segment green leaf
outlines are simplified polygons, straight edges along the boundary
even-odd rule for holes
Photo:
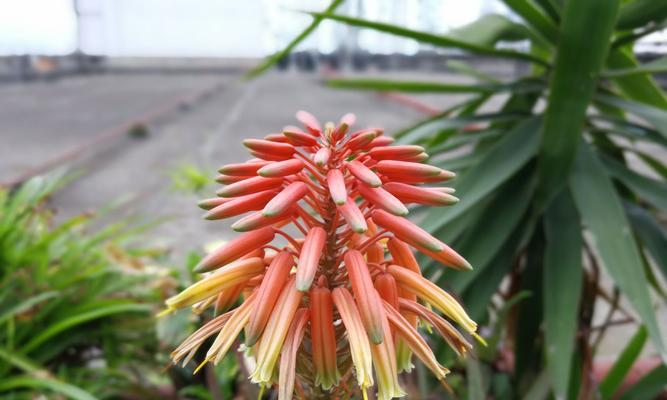
[[[0,313],[0,324],[4,323],[7,319],[24,312],[28,310],[34,306],[44,301],[55,297],[59,295],[59,292],[53,291],[44,292],[29,298],[20,302],[9,309]]]
[[[456,104],[431,117],[427,118],[393,133],[394,138],[399,141],[403,141],[403,137],[411,133],[416,130],[427,129],[434,123],[436,123],[441,120],[445,120],[457,113],[461,116],[464,116],[479,109],[490,96],[487,94],[482,94],[477,96],[473,96],[469,99]]]
[[[636,41],[641,38],[651,34],[655,32],[663,30],[667,27],[667,21],[663,21],[662,23],[652,24],[629,32],[624,34],[618,35],[616,39],[612,42],[612,48],[619,48],[630,44]]]
[[[359,78],[337,78],[327,80],[326,83],[330,87],[342,89],[354,89],[384,91],[391,91],[421,93],[492,93],[511,92],[515,93],[536,92],[544,89],[544,85],[540,82],[535,80],[531,81],[522,80],[515,82],[504,84],[453,84],[437,82],[411,81],[403,81],[379,79]]]
[[[26,354],[33,350],[56,335],[75,326],[97,319],[115,314],[134,313],[149,313],[151,310],[150,306],[141,304],[131,304],[114,304],[104,307],[97,308],[87,312],[80,313],[64,319],[50,326],[35,337],[24,346],[21,350]]]
[[[505,329],[510,312],[518,303],[531,298],[531,293],[524,291],[520,291],[502,303],[496,313],[494,325],[493,323],[491,334],[486,338],[487,346],[482,348],[477,349],[481,359],[487,362],[492,363],[498,359],[498,353],[503,348],[499,345],[503,337]],[[511,265],[511,259],[514,255],[514,246],[507,246],[501,251],[501,255],[506,255],[505,261],[507,265]],[[488,305],[488,298],[483,301]],[[498,285],[496,285],[494,292],[498,290]],[[474,286],[471,291],[476,291]],[[465,302],[466,306],[468,306],[468,302]]]
[[[580,219],[570,193],[566,190],[560,193],[546,210],[544,220],[546,243],[544,264],[543,291],[545,345],[548,373],[557,399],[567,399],[572,362],[576,338],[582,283],[582,240]]]
[[[546,370],[543,370],[534,380],[522,400],[544,400],[548,399],[550,388],[549,381],[549,377]]]
[[[603,73],[604,76],[609,78],[614,77],[630,76],[630,75],[659,73],[667,71],[667,57],[663,57],[658,59],[651,62],[647,63],[634,67],[629,68],[617,69],[608,70]]]
[[[620,90],[623,93],[632,100],[652,106],[664,109],[667,109],[667,99],[661,87],[651,75],[643,74],[638,75],[633,75],[612,77],[613,82]],[[607,61],[607,68],[618,70],[638,68],[639,64],[631,48],[618,48],[611,51]]]
[[[3,379],[0,383],[0,392],[4,392],[16,389],[30,389],[38,391],[39,394],[43,388],[63,395],[75,400],[94,400],[98,399],[91,394],[73,385],[50,378],[43,378],[45,377],[35,378],[23,375],[25,376],[17,376]]]
[[[667,2],[651,0],[635,0],[626,3],[622,6],[619,15],[617,26],[620,29],[631,29],[643,26],[651,22],[661,21],[667,18]]]
[[[466,361],[466,370],[468,379],[467,392],[467,398],[471,400],[483,400],[487,398],[486,394],[488,390],[489,382],[489,378],[488,373],[485,374],[484,367],[480,362],[473,357],[468,357]]]
[[[667,365],[659,365],[643,377],[634,385],[630,388],[621,396],[619,400],[641,400],[658,398],[656,397],[667,388]]]
[[[626,203],[625,205],[628,216],[636,233],[638,238],[645,248],[651,255],[653,260],[661,270],[664,277],[667,279],[667,233],[654,216],[644,209],[631,203]]]
[[[517,314],[517,318],[513,323],[515,330],[513,341],[515,362],[514,375],[520,388],[536,380],[538,373],[542,368],[544,353],[542,342],[541,327],[544,320],[543,309],[543,297],[539,294],[544,292],[543,287],[545,240],[542,230],[538,229],[531,235],[526,247],[525,253],[524,264],[519,285],[521,291],[527,291],[533,295],[530,301],[519,303]]]
[[[667,166],[662,162],[651,155],[640,151],[635,151],[635,154],[645,163],[656,173],[662,177],[663,179],[667,180]]]
[[[491,114],[481,114],[470,116],[455,117],[444,119],[439,119],[422,125],[403,135],[397,140],[396,144],[413,143],[417,143],[431,138],[440,132],[451,129],[462,128],[475,123],[494,122],[502,122],[515,121],[521,118],[521,115],[514,113],[493,113]]]
[[[465,132],[458,135],[455,135],[447,139],[439,145],[428,148],[428,152],[437,155],[447,152],[465,145],[469,145],[473,142],[477,142],[493,138],[495,139],[502,135],[504,131],[493,129],[487,130],[472,132]]]
[[[558,29],[554,23],[545,15],[531,2],[527,0],[503,0],[503,2],[525,21],[529,24],[545,38],[552,43],[556,43],[559,35]]]
[[[591,116],[590,121],[601,121],[607,125],[607,128],[596,127],[596,130],[603,132],[622,136],[634,141],[638,140],[649,141],[662,146],[667,146],[667,137],[663,137],[661,133],[654,129],[648,126],[623,119],[602,114],[597,116]]]
[[[292,52],[292,50],[312,33],[319,25],[322,22],[323,18],[316,16],[308,27],[295,38],[282,50],[268,57],[259,65],[247,73],[246,77],[249,78],[255,77],[263,73]],[[333,0],[326,9],[324,13],[330,13],[335,11],[345,0]]]
[[[617,193],[601,162],[597,158],[585,141],[579,148],[573,173],[570,180],[571,191],[582,219],[591,234],[597,253],[615,283],[626,296],[647,328],[655,347],[665,356],[665,348],[649,293],[649,284],[645,274],[642,260]]]
[[[447,69],[456,73],[473,77],[474,78],[479,81],[496,84],[500,82],[499,80],[489,74],[479,70],[460,60],[447,60],[446,65]]]
[[[535,178],[521,172],[515,176],[500,189],[498,195],[494,200],[491,207],[486,208],[476,223],[470,227],[457,247],[459,252],[466,255],[467,259],[475,269],[462,273],[454,272],[447,281],[455,291],[460,293],[468,289],[475,279],[485,276],[487,267],[508,240],[528,208],[536,185]]]
[[[402,37],[413,39],[423,43],[445,48],[455,48],[467,51],[474,54],[481,54],[495,56],[503,58],[526,60],[544,66],[548,66],[548,63],[544,60],[531,54],[510,50],[503,50],[475,44],[449,37],[409,29],[394,25],[341,15],[322,13],[310,13],[311,15],[341,22],[348,25],[371,29]]]
[[[619,0],[579,0],[566,2],[547,107],[544,118],[541,148],[538,167],[540,178],[540,186],[538,190],[538,209],[546,206],[565,184],[574,161],[577,147],[580,141],[588,107],[593,97],[599,73],[606,59],[618,7]],[[595,18],[596,24],[590,23]]]
[[[461,294],[462,302],[465,306],[467,311],[473,320],[483,320],[493,297],[498,291],[504,279],[512,268],[516,255],[518,240],[510,237],[484,268],[486,272],[478,275],[467,287],[466,291]],[[499,331],[506,326],[503,322],[504,315],[502,309],[497,314],[494,324],[494,333],[489,337],[488,347],[476,349],[481,358],[491,363],[497,359],[497,353],[499,349],[497,341],[503,332],[496,332],[496,326]],[[447,285],[452,274],[444,273],[440,284]],[[520,225],[513,233],[518,236],[522,229]],[[503,302],[502,308],[511,307],[508,302]],[[531,294],[522,292],[523,296],[527,297]],[[479,265],[475,265],[475,270],[479,269]]]
[[[642,118],[652,124],[658,132],[660,132],[664,138],[667,138],[667,111],[659,108],[633,101],[614,96],[600,94],[596,95],[596,100],[604,104],[621,108]]]
[[[5,360],[9,364],[27,373],[44,373],[40,366],[31,360],[21,355],[4,348],[0,348],[0,359]]]
[[[560,22],[562,11],[562,5],[563,1],[555,0],[535,0],[535,3],[540,6],[543,11],[547,14],[554,23]]]
[[[448,35],[453,38],[483,46],[492,47],[496,45],[499,41],[517,41],[529,39],[535,40],[539,40],[534,33],[525,26],[512,21],[506,17],[498,14],[486,14],[471,23],[449,31]]]
[[[422,226],[425,230],[435,232],[468,210],[512,176],[535,155],[539,142],[538,130],[540,122],[540,118],[530,118],[517,125],[514,129],[507,132],[486,155],[483,159],[473,166],[454,184],[461,199],[459,203],[445,210],[432,210]]]
[[[645,344],[648,334],[645,327],[641,326],[630,340],[612,367],[599,385],[599,390],[603,399],[612,399],[640,354]]]
[[[641,175],[629,169],[628,167],[608,156],[602,155],[602,159],[609,173],[624,184],[639,196],[667,213],[667,183],[655,180]]]

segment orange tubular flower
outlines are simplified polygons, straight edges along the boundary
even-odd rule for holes
[[[387,241],[387,247],[393,259],[393,264],[401,266],[421,275],[421,271],[416,259],[410,250],[409,245],[394,237]],[[413,365],[411,361],[412,351],[405,341],[399,338],[396,343],[397,361],[399,371],[411,371]],[[399,302],[405,299],[415,302],[417,298],[411,291],[398,286]],[[411,325],[416,329],[418,322],[418,317],[412,313],[404,313],[400,310],[402,314]]]
[[[203,200],[198,205],[206,211],[205,218],[211,220],[241,216],[231,227],[242,234],[204,257],[194,270],[205,274],[201,280],[166,301],[168,312],[188,306],[206,318],[208,309],[214,308],[213,317],[170,354],[174,363],[188,364],[209,338],[216,337],[198,370],[208,362],[218,363],[243,334],[247,354],[256,360],[251,380],[265,387],[277,387],[279,400],[290,399],[297,389],[300,398],[344,398],[366,396],[367,389],[377,384],[377,398],[384,400],[404,396],[397,374],[410,370],[413,353],[442,381],[447,373],[418,331],[418,319],[433,327],[458,354],[464,356],[472,346],[454,325],[476,338],[476,324],[453,297],[423,276],[413,253],[415,249],[448,266],[460,269],[470,269],[468,262],[455,251],[406,218],[408,204],[451,205],[457,201],[451,188],[420,186],[453,178],[455,174],[423,163],[428,157],[421,146],[392,145],[394,139],[384,136],[381,129],[371,128],[349,133],[356,119],[353,114],[344,115],[338,124],[322,124],[312,115],[302,110],[296,114],[303,127],[286,126],[280,133],[243,141],[254,159],[221,167],[218,181],[226,185],[216,193],[220,197]]]
[[[287,280],[291,269],[294,264],[293,256],[288,251],[284,251],[274,257],[258,290],[257,299],[257,305],[246,330],[246,346],[252,346],[257,342],[261,335],[272,311],[282,288]]]
[[[241,282],[246,281],[264,271],[265,267],[263,260],[254,256],[253,258],[244,259],[228,265],[203,279],[192,285],[176,296],[167,299],[166,304],[169,309],[176,309],[195,304],[210,297],[214,296],[226,289],[232,287]]]
[[[223,246],[217,249],[199,262],[195,269],[196,272],[206,272],[220,267],[238,259],[245,255],[262,247],[273,240],[275,236],[275,231],[271,228],[256,230],[242,235]]]
[[[393,305],[385,301],[384,304],[388,319],[397,330],[402,337],[415,353],[436,376],[440,381],[450,372],[438,363],[432,351],[422,337],[418,333],[415,328],[411,327],[407,320],[401,316]]]
[[[263,334],[257,350],[257,364],[255,370],[251,376],[252,382],[267,384],[271,382],[274,368],[278,359],[278,357],[292,320],[301,301],[302,293],[296,290],[294,278],[292,278],[282,291],[265,329],[266,335]]]
[[[382,210],[374,210],[371,215],[374,222],[378,225],[394,233],[400,239],[412,245],[433,258],[445,264],[456,268],[465,269],[471,269],[470,264],[462,257],[448,246],[432,236],[427,232],[408,220],[394,216]]]
[[[331,197],[336,205],[344,205],[347,199],[347,190],[346,188],[343,174],[337,169],[331,169],[327,175],[327,181],[328,187]]]
[[[311,341],[312,343],[313,361],[315,369],[315,383],[321,385],[323,389],[327,390],[338,383],[340,377],[336,362],[336,341],[333,322],[333,306],[330,290],[325,287],[319,286],[313,288],[310,292]]]
[[[205,214],[204,218],[210,220],[214,220],[226,218],[243,214],[249,211],[254,211],[261,210],[272,199],[276,196],[277,192],[278,191],[269,190],[235,198],[234,198],[211,209]]]
[[[382,323],[381,306],[382,308],[381,299],[377,291],[374,289],[372,280],[366,263],[360,252],[356,250],[348,250],[345,255],[345,263],[348,275],[365,328],[371,341],[376,344],[383,343],[385,333]]]
[[[333,300],[343,323],[348,333],[348,341],[353,362],[355,366],[358,384],[363,390],[373,385],[371,351],[369,341],[363,326],[362,320],[353,298],[349,291],[343,287],[336,287],[333,292]]]
[[[262,216],[267,217],[272,217],[283,214],[287,210],[296,203],[308,193],[308,186],[302,182],[294,182],[286,187],[286,188],[267,203],[262,212]]]
[[[299,173],[305,166],[304,162],[299,159],[291,159],[286,161],[270,163],[257,170],[257,175],[268,178],[271,177],[283,177],[293,175]]]
[[[218,172],[225,175],[234,176],[251,177],[255,175],[259,169],[265,166],[270,163],[264,161],[256,161],[252,162],[233,164],[229,164],[222,167],[218,169]]]
[[[326,237],[326,231],[320,227],[314,227],[309,231],[303,244],[299,259],[296,275],[296,286],[299,291],[308,291],[312,283],[316,273],[325,243]]]
[[[449,193],[439,190],[436,188],[422,188],[398,182],[389,182],[383,185],[385,190],[389,192],[403,203],[414,203],[435,206],[442,206],[451,205],[456,203],[460,200]]]
[[[301,307],[296,313],[282,349],[279,370],[279,400],[287,400],[292,398],[296,374],[296,358],[305,333],[305,329],[309,320],[309,310]]]
[[[245,179],[228,185],[217,192],[216,194],[222,197],[236,197],[255,193],[262,190],[273,189],[279,187],[283,184],[283,179],[279,178],[266,178],[259,176],[251,178]]]

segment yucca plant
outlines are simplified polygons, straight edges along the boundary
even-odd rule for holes
[[[226,185],[216,193],[219,197],[202,201],[200,205],[207,210],[206,219],[216,220],[253,212],[231,225],[242,234],[204,257],[194,270],[209,274],[166,302],[168,312],[190,306],[199,312],[214,306],[216,316],[185,340],[172,354],[173,362],[188,364],[208,338],[216,336],[195,373],[208,362],[218,363],[235,344],[243,330],[246,353],[255,360],[250,379],[264,388],[277,387],[278,399],[347,398],[354,396],[367,397],[367,390],[376,385],[379,400],[405,396],[398,373],[412,370],[412,353],[444,384],[448,369],[441,365],[418,329],[418,319],[433,327],[458,355],[464,355],[473,347],[455,326],[481,341],[476,324],[452,296],[423,277],[411,247],[449,268],[469,270],[471,265],[455,251],[407,219],[408,210],[405,204],[448,205],[457,203],[450,187],[420,187],[453,178],[452,172],[422,163],[428,157],[420,145],[394,146],[378,127],[349,132],[356,116],[347,113],[337,125],[328,122],[324,127],[310,114],[301,110],[296,116],[306,128],[285,127],[281,133],[244,141],[254,159],[221,167],[217,181]]]
[[[667,98],[651,74],[667,70],[665,58],[640,65],[632,50],[636,41],[667,26],[667,2],[659,0],[503,0],[520,19],[518,23],[498,15],[483,16],[479,21],[445,36],[335,13],[342,1],[334,1],[324,13],[312,13],[314,23],[282,52],[273,56],[253,72],[261,72],[290,51],[324,19],[419,41],[425,45],[460,51],[469,55],[517,61],[528,64],[527,73],[512,81],[500,81],[459,62],[455,69],[479,80],[473,85],[442,81],[402,81],[365,78],[328,80],[328,86],[351,89],[427,93],[470,93],[466,99],[420,123],[394,134],[398,143],[423,145],[436,165],[444,165],[460,174],[454,184],[462,199],[454,208],[425,211],[420,226],[464,253],[475,268],[472,272],[441,271],[424,258],[425,274],[432,280],[451,287],[475,318],[493,327],[490,347],[479,354],[482,365],[472,362],[467,365],[468,398],[503,397],[552,394],[557,398],[613,397],[643,345],[647,334],[659,359],[667,359],[664,335],[658,324],[654,302],[664,305],[664,279],[667,275],[667,235],[661,220],[667,210],[667,166],[663,160],[667,147]],[[602,383],[591,374],[599,341],[611,325],[633,323],[640,331]],[[650,384],[667,380],[667,368],[661,364],[630,392],[648,398],[663,386]],[[490,99],[505,92],[509,95],[499,109],[486,114],[479,111]],[[610,310],[599,327],[591,325],[597,303],[608,302]],[[526,52],[497,46],[515,40],[530,44]]]
[[[59,175],[33,178],[16,190],[0,189],[0,397],[4,399],[35,398],[40,395],[87,400],[142,392],[147,386],[145,370],[156,368],[157,339],[154,332],[150,303],[158,299],[156,289],[145,283],[153,276],[145,272],[140,256],[128,251],[125,242],[132,235],[119,224],[107,226],[93,233],[87,229],[94,217],[89,214],[76,216],[59,224],[54,224],[54,214],[47,200],[68,180]]]

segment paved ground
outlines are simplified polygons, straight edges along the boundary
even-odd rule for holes
[[[4,144],[0,149],[0,181],[6,181],[39,165],[100,133],[181,97],[212,89],[213,95],[184,110],[169,113],[151,126],[148,138],[139,139],[124,135],[94,146],[72,165],[86,173],[54,199],[62,218],[87,210],[93,210],[120,198],[132,199],[124,213],[173,218],[156,229],[156,237],[163,243],[176,249],[179,257],[185,251],[211,239],[225,237],[230,234],[224,222],[206,222],[199,219],[201,212],[194,206],[198,197],[172,191],[170,175],[181,165],[194,164],[213,174],[218,165],[246,160],[248,154],[240,143],[243,138],[263,136],[295,122],[293,115],[299,109],[309,110],[323,120],[337,120],[346,112],[354,111],[358,116],[360,126],[383,126],[390,132],[418,121],[424,114],[369,92],[336,91],[320,87],[320,76],[289,73],[271,74],[250,82],[241,81],[238,75],[224,74],[120,74],[68,77],[52,82],[36,82],[0,86],[0,98],[7,99],[0,109],[0,132]],[[443,99],[427,96],[426,100],[434,104],[452,103],[456,98]],[[212,186],[204,195],[214,193]]]
[[[369,92],[337,91],[320,87],[318,76],[293,73],[274,73],[250,82],[240,82],[238,74],[172,74],[118,74],[70,77],[51,82],[34,82],[27,84],[7,84],[0,86],[0,181],[5,181],[73,148],[101,132],[114,128],[137,116],[162,108],[180,98],[204,92],[212,93],[191,107],[168,112],[150,126],[148,138],[135,138],[125,134],[95,146],[71,164],[74,168],[85,171],[84,175],[55,197],[54,202],[62,219],[87,210],[95,210],[116,200],[128,200],[120,215],[137,215],[146,218],[170,217],[150,234],[155,243],[174,249],[174,263],[180,263],[186,252],[212,240],[227,239],[233,235],[226,222],[211,222],[200,219],[201,211],[195,205],[199,198],[211,195],[216,187],[211,186],[200,196],[173,191],[170,177],[179,166],[193,164],[214,175],[215,168],[226,163],[243,161],[249,156],[240,143],[243,138],[263,136],[293,122],[294,111],[301,109],[309,110],[323,120],[336,120],[346,112],[356,112],[361,126],[383,126],[389,133],[424,118],[422,113]],[[604,346],[604,353],[615,353],[632,332],[618,328]],[[451,104],[457,97],[422,96],[423,100],[439,106]]]

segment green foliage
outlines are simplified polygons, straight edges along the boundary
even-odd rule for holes
[[[29,398],[36,394],[57,394],[70,398],[84,400],[116,396],[119,389],[128,394],[133,386],[141,387],[147,384],[142,367],[156,368],[157,342],[150,303],[158,299],[157,287],[146,284],[156,278],[143,262],[138,249],[131,250],[127,242],[130,238],[121,223],[106,226],[93,233],[87,233],[93,219],[92,215],[80,215],[55,225],[53,212],[48,205],[49,197],[67,181],[60,176],[32,178],[14,192],[0,189],[0,398]]]
[[[645,344],[647,337],[647,332],[644,327],[640,327],[637,332],[629,342],[601,383],[600,384],[600,392],[603,399],[611,399],[619,388],[625,377],[638,357]]]
[[[201,168],[191,164],[183,164],[178,167],[173,169],[170,175],[172,183],[171,186],[175,191],[186,193],[193,193],[198,194],[211,183],[211,178],[207,172]]]
[[[662,157],[667,151],[667,96],[651,74],[667,71],[665,58],[641,65],[631,50],[636,40],[667,26],[667,2],[656,0],[601,1],[597,0],[503,0],[522,20],[517,23],[491,14],[461,29],[442,35],[329,12],[312,14],[319,22],[321,18],[414,40],[423,44],[477,55],[524,62],[532,66],[522,77],[502,82],[466,64],[454,63],[452,70],[478,80],[478,84],[463,84],[446,80],[406,81],[338,77],[327,82],[329,86],[341,89],[469,94],[442,113],[396,133],[397,142],[424,145],[434,161],[457,172],[456,190],[461,200],[455,207],[425,213],[421,226],[450,243],[471,261],[476,271],[463,273],[433,269],[432,280],[455,290],[475,316],[488,323],[502,324],[504,329],[492,329],[491,349],[483,350],[479,361],[470,361],[457,372],[468,377],[470,385],[455,385],[456,390],[471,398],[580,398],[609,397],[629,368],[628,361],[613,370],[600,389],[587,381],[600,339],[608,327],[592,327],[592,314],[598,301],[609,301],[611,310],[607,322],[629,304],[660,357],[667,359],[664,327],[658,326],[653,299],[666,293],[654,271],[667,272],[667,233],[661,223],[667,210],[667,165]],[[660,366],[627,393],[626,398],[649,398],[660,389],[657,382],[665,376],[665,366]],[[480,112],[489,99],[500,93],[510,93],[498,110]],[[511,50],[498,46],[500,41],[529,40],[530,51]],[[511,300],[519,293],[529,293],[531,298],[511,307],[511,311],[493,302]],[[516,364],[498,372],[488,366],[507,363],[507,354],[513,350]],[[658,178],[646,176],[636,159],[655,172]],[[613,292],[620,292],[621,300],[613,301]],[[637,337],[628,346],[640,348]],[[465,129],[472,124],[482,129]]]
[[[308,27],[288,44],[285,48],[269,57],[262,63],[248,72],[247,77],[251,78],[261,74],[269,69],[288,55],[305,39],[317,28],[323,19],[323,18],[316,17]],[[334,12],[345,0],[333,0],[325,10],[326,13]]]
[[[554,201],[546,212],[544,224],[546,241],[543,287],[544,291],[545,355],[552,379],[554,391],[562,397],[566,397],[570,381],[570,371],[575,344],[572,338],[576,336],[579,305],[583,280],[581,269],[582,236],[579,217],[570,192],[565,190]]]

